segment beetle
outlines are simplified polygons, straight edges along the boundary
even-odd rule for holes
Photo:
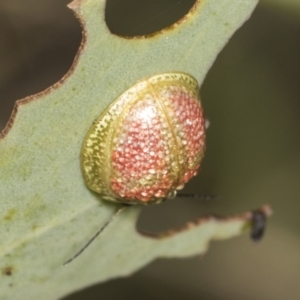
[[[252,212],[252,224],[251,228],[250,237],[254,242],[258,242],[263,238],[266,227],[267,218],[266,213],[262,210],[256,210]]]
[[[199,88],[196,79],[185,73],[163,73],[138,82],[120,96],[107,108],[90,129],[83,144],[81,156],[81,164],[85,182],[90,189],[102,195],[103,199],[111,201],[129,204],[140,204],[159,203],[176,195],[176,190],[181,189],[187,181],[197,174],[203,156],[205,145],[205,122],[199,96]]]
[[[198,173],[205,148],[205,120],[200,100],[198,82],[193,76],[182,72],[169,72],[155,75],[139,81],[117,98],[100,116],[92,126],[88,132],[83,143],[81,154],[81,166],[84,179],[88,188],[101,195],[104,200],[116,202],[126,205],[140,204],[145,205],[161,202],[175,197],[178,190],[182,189],[185,183]],[[122,206],[82,249],[64,264],[70,262],[85,250],[92,241],[101,233],[117,214],[124,210],[126,206]]]

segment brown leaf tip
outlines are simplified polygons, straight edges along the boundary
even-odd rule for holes
[[[82,2],[82,0],[74,0],[67,5],[67,6],[71,9],[77,12],[78,12]]]

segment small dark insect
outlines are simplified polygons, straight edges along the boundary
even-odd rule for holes
[[[259,242],[262,238],[264,234],[266,226],[267,220],[265,212],[264,212],[260,210],[257,210],[252,212],[252,226],[250,235],[251,239],[255,242]]]

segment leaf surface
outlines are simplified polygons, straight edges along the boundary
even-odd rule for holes
[[[83,140],[92,123],[113,100],[140,79],[162,72],[177,71],[190,73],[201,83],[217,55],[233,33],[250,15],[256,4],[257,0],[215,0],[197,1],[190,13],[177,23],[170,27],[150,36],[133,38],[118,37],[109,32],[104,19],[105,0],[76,0],[70,4],[83,26],[84,38],[73,66],[67,75],[58,83],[41,93],[17,102],[12,117],[0,137],[0,265],[2,278],[0,282],[0,299],[35,299],[57,299],[73,291],[114,277],[128,275],[158,257],[183,257],[204,253],[212,239],[226,239],[240,234],[251,225],[253,215],[251,212],[228,218],[206,217],[185,226],[180,230],[175,230],[155,237],[138,233],[134,227],[140,211],[140,207],[133,207],[122,213],[83,254],[66,267],[61,265],[79,250],[101,225],[105,223],[119,206],[104,201],[85,186],[80,168],[80,153]],[[270,214],[269,206],[261,209],[266,215]]]

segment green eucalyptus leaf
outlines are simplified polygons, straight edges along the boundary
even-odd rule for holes
[[[257,0],[199,0],[185,17],[172,26],[149,36],[127,38],[114,35],[109,31],[104,18],[105,0],[76,0],[70,4],[83,26],[83,41],[72,68],[60,82],[40,93],[17,102],[10,120],[0,137],[0,277],[0,299],[57,299],[83,287],[115,277],[131,274],[157,257],[183,257],[204,253],[212,239],[226,239],[240,234],[252,224],[253,216],[251,212],[229,218],[206,217],[175,230],[156,236],[145,235],[136,231],[136,221],[141,210],[138,206],[128,209],[115,219],[92,245],[79,257],[67,266],[63,266],[64,262],[74,255],[101,226],[107,222],[120,205],[106,202],[86,187],[80,168],[80,153],[83,140],[92,123],[113,100],[137,81],[154,74],[172,71],[188,72],[201,83],[217,55],[233,33],[250,15],[256,4]],[[268,206],[261,210],[266,215],[271,214]]]

